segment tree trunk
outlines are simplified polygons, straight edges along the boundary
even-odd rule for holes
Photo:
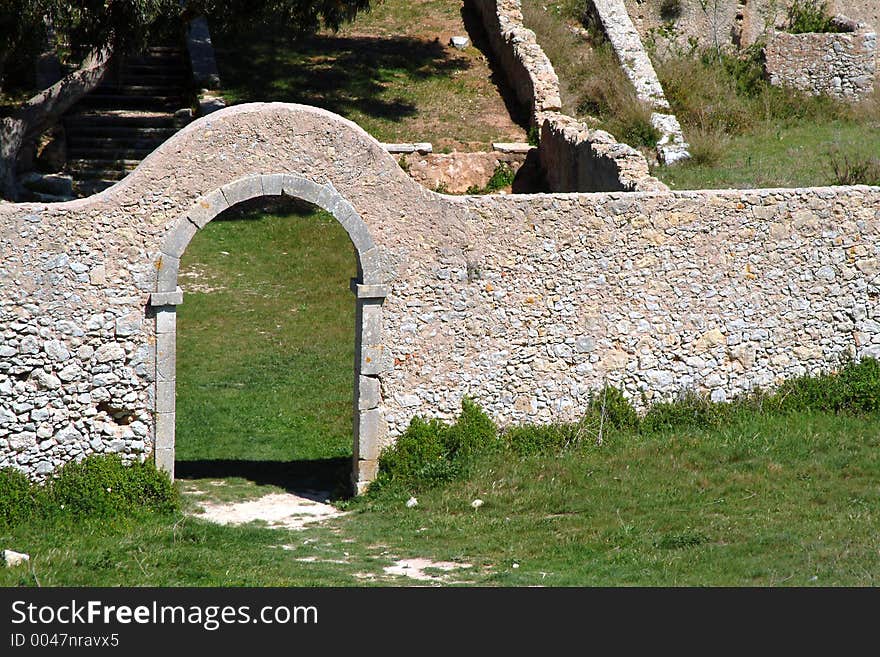
[[[25,128],[24,122],[10,117],[0,118],[0,197],[13,201],[18,199],[18,190],[16,180],[16,161],[24,140]]]
[[[66,111],[100,84],[107,72],[112,49],[108,46],[91,52],[83,61],[80,67],[50,87],[37,94],[30,99],[10,117],[2,119],[0,127],[0,195],[14,201],[19,196],[15,176],[16,162],[23,144],[37,137],[58,121]]]

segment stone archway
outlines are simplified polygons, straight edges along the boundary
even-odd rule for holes
[[[199,198],[187,212],[180,216],[165,238],[156,264],[157,274],[156,291],[149,296],[156,323],[154,399],[155,403],[154,456],[157,467],[174,476],[175,446],[176,366],[176,306],[182,302],[183,293],[177,282],[181,256],[196,233],[222,212],[242,202],[260,197],[289,196],[314,204],[333,215],[347,232],[357,254],[358,277],[350,282],[356,298],[355,333],[354,431],[352,479],[356,492],[361,492],[376,475],[378,453],[387,428],[381,403],[381,376],[388,366],[382,341],[382,305],[388,292],[380,262],[378,250],[362,218],[331,184],[320,185],[306,178],[290,174],[250,175],[233,181]]]

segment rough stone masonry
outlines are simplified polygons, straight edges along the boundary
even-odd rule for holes
[[[403,430],[414,415],[452,417],[469,394],[500,423],[565,421],[577,418],[589,396],[606,381],[622,388],[639,405],[694,389],[720,401],[757,386],[771,386],[788,377],[835,367],[843,356],[879,355],[880,189],[869,187],[453,197],[432,193],[411,180],[373,138],[351,122],[319,109],[275,103],[235,106],[195,121],[152,154],[124,181],[96,196],[62,204],[0,204],[0,463],[42,478],[63,462],[95,452],[117,452],[129,459],[156,458],[161,467],[173,468],[175,308],[180,301],[176,268],[189,240],[223,209],[247,198],[287,194],[303,198],[332,212],[350,234],[360,264],[351,302],[357,307],[354,476],[361,487],[374,476],[377,452]]]

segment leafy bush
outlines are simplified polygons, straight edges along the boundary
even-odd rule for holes
[[[670,22],[674,21],[680,17],[682,10],[681,0],[661,0],[659,11],[660,16],[663,21]]]
[[[34,516],[37,510],[37,499],[35,487],[24,473],[12,468],[2,468],[0,472],[0,528],[13,526]]]
[[[507,429],[503,434],[504,441],[507,447],[517,455],[522,457],[527,456],[556,453],[576,443],[578,436],[577,425],[567,424],[555,424],[551,425],[517,426]]]
[[[56,478],[50,482],[50,496],[55,507],[76,516],[107,517],[143,510],[158,512],[167,512],[176,509],[178,504],[176,492],[167,474],[157,470],[152,462],[128,465],[117,455],[92,455],[79,462],[69,462],[59,470]]]
[[[794,34],[809,33],[833,33],[842,31],[830,15],[827,2],[823,0],[794,0],[786,11],[787,22],[786,31]]]
[[[510,186],[514,183],[515,174],[512,167],[507,162],[499,162],[494,171],[485,188],[486,192],[493,192]]]
[[[687,392],[678,401],[659,403],[652,405],[641,421],[640,430],[648,433],[660,431],[667,431],[688,428],[709,428],[717,425],[725,413],[727,406],[714,403],[706,396],[700,395],[693,392]]]
[[[426,421],[417,417],[413,419],[407,429],[390,448],[383,450],[379,460],[379,472],[376,480],[370,488],[371,492],[392,487],[398,487],[413,490],[428,488],[454,479],[463,472],[468,460],[479,454],[485,453],[500,446],[497,428],[491,420],[472,400],[465,398],[462,402],[462,411],[455,423],[449,426],[436,419]]]
[[[462,403],[462,411],[455,423],[445,428],[441,435],[448,459],[469,458],[496,448],[500,445],[498,438],[498,430],[494,423],[478,405],[468,398],[463,398]]]
[[[811,410],[841,413],[862,414],[880,410],[880,361],[869,357],[860,361],[847,363],[840,371],[815,377],[805,376],[789,380],[783,383],[771,398],[771,403],[781,411],[802,411]]]
[[[629,431],[639,429],[639,416],[629,401],[618,388],[607,385],[591,396],[587,410],[587,415],[601,421],[604,429],[613,429],[621,431]]]

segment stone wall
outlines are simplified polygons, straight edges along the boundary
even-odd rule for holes
[[[357,473],[361,484],[373,475],[377,450],[395,439],[414,415],[452,417],[469,394],[500,423],[565,421],[577,418],[592,391],[606,382],[622,387],[635,402],[671,399],[684,390],[706,392],[719,401],[757,386],[771,386],[788,377],[835,367],[842,356],[880,355],[880,188],[859,187],[777,190],[521,195],[461,197],[436,195],[411,180],[381,145],[357,126],[326,111],[294,105],[258,104],[228,108],[192,123],[153,153],[125,180],[95,197],[60,204],[0,204],[0,463],[40,477],[62,462],[94,452],[118,452],[133,460],[151,457],[161,433],[171,427],[170,457],[173,463],[173,416],[156,410],[173,404],[176,261],[190,238],[221,209],[249,196],[292,194],[326,207],[345,225],[359,255],[359,279],[354,286],[358,315],[355,422]]]
[[[562,113],[558,79],[550,61],[537,43],[534,32],[524,27],[520,0],[467,0],[481,18],[494,54],[519,100],[529,110],[532,124],[540,129],[539,156],[551,191],[648,191],[667,188],[650,174],[647,162],[642,154],[628,145],[619,143],[608,132],[592,130],[589,126]]]
[[[876,70],[876,56],[877,36],[875,32],[860,31],[852,33],[822,33],[792,34],[776,31],[765,47],[765,68],[772,85],[789,86],[814,95],[826,94],[850,100],[857,100],[873,93]]]
[[[787,0],[709,0],[705,3],[698,0],[680,0],[680,14],[671,21],[674,31],[672,40],[678,47],[687,49],[689,39],[695,39],[703,46],[719,46],[723,48],[749,46],[772,35],[774,29],[783,25],[786,17],[786,9],[791,3]],[[658,35],[664,24],[671,23],[660,14],[663,0],[623,0],[634,24],[643,39],[660,41],[659,55],[665,52],[666,40]],[[872,31],[880,30],[880,4],[875,0],[828,0],[828,10],[831,15],[842,14],[858,22],[862,22]]]
[[[675,115],[670,113],[670,106],[666,98],[661,84],[645,49],[622,0],[592,0],[592,5],[602,25],[602,29],[613,48],[621,67],[636,90],[637,99],[653,110],[651,118],[652,125],[658,130],[661,136],[657,146],[657,154],[660,162],[669,165],[689,158],[688,145],[684,138],[681,127]]]

